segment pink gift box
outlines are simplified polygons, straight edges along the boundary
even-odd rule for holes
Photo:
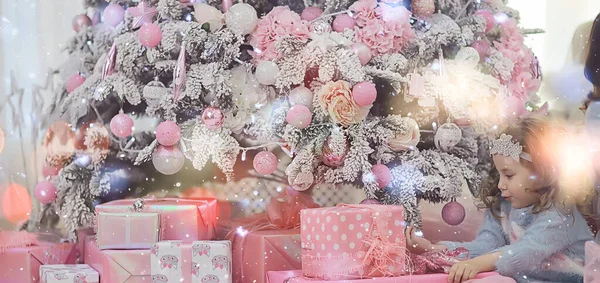
[[[99,283],[99,274],[87,264],[57,264],[55,265],[42,265],[39,272],[42,283],[60,283],[66,281],[66,282],[81,283]]]
[[[71,264],[75,263],[76,257],[76,249],[74,243],[50,243],[40,242],[38,245],[26,247],[9,249],[4,253],[0,254],[0,283],[12,283],[17,282],[21,283],[36,282],[40,282],[39,274],[40,266],[44,264]]]
[[[406,241],[403,231],[404,227],[403,208],[399,206],[371,205],[340,205],[336,207],[305,209],[301,211],[302,268],[305,276],[331,280],[379,277],[391,277],[403,275],[406,271]]]
[[[448,274],[436,274],[414,275],[407,275],[399,277],[385,277],[366,279],[342,280],[331,281],[307,278],[302,276],[302,271],[298,270],[292,271],[272,271],[267,273],[268,283],[302,283],[306,282],[315,283],[333,283],[337,282],[350,283],[448,283]],[[498,275],[494,272],[488,272],[486,273],[481,273],[477,275],[476,279],[489,278],[489,277]],[[501,283],[498,281],[493,281],[496,283]]]
[[[196,240],[209,240],[214,238],[215,232],[215,226],[218,219],[218,209],[216,200],[207,198],[203,199],[191,199],[164,198],[160,199],[144,199],[145,203],[142,212],[159,212],[161,215],[161,235],[165,237],[160,240],[181,240],[187,243]],[[133,199],[117,200],[96,206],[96,212],[129,212],[133,211],[134,198]]]
[[[143,213],[139,212],[125,213],[118,213],[98,212],[97,217],[98,232],[97,233],[97,242],[100,249],[150,249],[152,245],[159,241],[160,225],[160,217],[158,213]]]
[[[600,245],[599,245],[593,241],[588,241],[585,245],[585,257],[584,278],[584,282],[589,283],[600,283]]]

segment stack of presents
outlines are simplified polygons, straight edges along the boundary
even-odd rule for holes
[[[220,225],[216,199],[172,199],[119,200],[96,206],[96,227],[78,230],[77,242],[55,243],[36,241],[28,245],[0,250],[0,282],[103,282],[107,283],[126,282],[147,282],[250,283],[351,282],[358,283],[447,282],[447,276],[443,272],[435,274],[420,274],[408,271],[413,263],[406,249],[402,207],[375,205],[340,205],[333,207],[321,208],[303,197],[285,195],[273,199],[265,213],[237,220],[227,220],[227,225]],[[590,242],[588,248],[597,250],[596,255],[600,254],[600,247]],[[589,272],[585,278],[593,278],[594,274]],[[589,258],[588,263],[600,265]],[[479,277],[489,276],[494,273],[485,273]]]

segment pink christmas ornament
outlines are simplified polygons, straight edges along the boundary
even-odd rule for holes
[[[317,19],[323,12],[323,10],[318,7],[312,6],[304,9],[301,14],[301,19],[307,21],[311,21]]]
[[[338,167],[342,165],[349,150],[349,143],[346,139],[344,148],[341,153],[337,153],[333,151],[331,143],[331,135],[326,140],[323,145],[322,154],[321,158],[324,164],[331,167]]]
[[[337,32],[344,32],[345,29],[348,29],[353,30],[356,23],[355,19],[350,16],[347,14],[342,14],[337,16],[333,22],[333,30]]]
[[[66,89],[68,93],[71,93],[85,82],[86,78],[82,76],[82,75],[78,73],[69,77],[66,83]]]
[[[479,41],[475,41],[472,45],[473,48],[479,53],[480,59],[482,62],[485,61],[485,58],[490,55],[491,50],[491,46],[490,45],[487,41],[483,40],[477,40]]]
[[[286,121],[291,125],[297,128],[302,129],[307,128],[310,124],[312,120],[312,114],[310,110],[307,106],[301,104],[297,104],[289,109],[286,117]]]
[[[372,104],[376,99],[377,95],[377,91],[375,86],[373,83],[364,81],[366,82],[361,82],[355,85],[352,90],[352,94],[353,98],[357,105],[362,106],[367,106]]]
[[[93,27],[94,26],[98,24],[101,23],[101,12],[97,10],[95,10],[93,15],[91,19]]]
[[[156,16],[158,12],[157,9],[147,3],[146,1],[142,0],[137,6],[128,8],[127,13],[131,15],[133,18],[132,28],[134,29],[139,27],[146,23],[152,23],[154,16]]]
[[[78,32],[88,26],[92,26],[92,20],[85,14],[82,14],[75,16],[72,21],[72,27],[75,32]]]
[[[104,80],[107,76],[111,75],[114,71],[115,66],[116,62],[116,42],[113,42],[112,46],[107,55],[104,62],[102,70],[102,80]]]
[[[121,6],[115,3],[112,3],[107,6],[104,10],[103,15],[104,22],[109,25],[113,27],[115,27],[121,23],[124,19],[125,13],[125,9]]]
[[[140,43],[144,46],[149,48],[153,48],[159,45],[161,41],[162,37],[162,33],[158,25],[152,23],[148,23],[142,25],[138,32],[138,39]]]
[[[390,169],[385,165],[381,164],[377,164],[372,167],[372,172],[378,184],[379,189],[380,188],[385,188],[390,182],[392,178],[392,175]]]
[[[176,65],[174,70],[173,79],[173,90],[174,96],[173,100],[175,104],[178,102],[185,80],[186,74],[186,51],[185,42],[183,42],[181,46],[180,51]]]
[[[365,65],[370,61],[372,57],[372,53],[369,47],[365,44],[361,42],[356,42],[358,43],[354,43],[351,47],[352,49],[359,59],[361,65]]]
[[[459,203],[455,201],[454,201],[447,203],[443,208],[441,214],[444,221],[448,224],[454,226],[461,224],[465,218],[466,214],[465,209],[462,204]]]
[[[167,146],[159,145],[155,151],[152,156],[152,162],[156,170],[161,173],[165,175],[172,175],[178,172],[183,168],[185,161],[185,157],[183,153],[178,146]]]
[[[475,15],[482,16],[484,19],[486,23],[486,29],[485,31],[486,33],[493,29],[495,25],[495,20],[493,12],[492,12],[489,10],[480,10],[476,12]]]
[[[178,143],[180,139],[181,135],[181,131],[179,126],[175,122],[171,121],[165,121],[160,123],[156,130],[156,138],[158,142],[162,145],[167,146],[172,146]]]
[[[435,1],[433,0],[413,0],[412,3],[412,11],[417,17],[424,18],[431,16],[435,11]]]
[[[61,168],[57,166],[52,166],[48,164],[44,163],[42,169],[42,173],[45,178],[56,176],[60,171]]]
[[[262,151],[255,156],[253,160],[253,167],[259,174],[266,175],[272,174],[277,168],[278,159],[272,152],[268,151]]]
[[[37,200],[42,204],[48,204],[55,200],[57,196],[57,188],[49,181],[42,181],[35,186],[34,191],[34,195]]]
[[[362,205],[379,205],[381,204],[378,200],[374,199],[365,199],[359,203]]]
[[[304,191],[308,189],[313,185],[314,181],[314,176],[312,173],[308,172],[299,172],[293,179],[292,176],[288,176],[288,181],[294,190],[300,191]]]
[[[215,130],[220,128],[223,124],[224,117],[222,112],[219,108],[213,107],[207,107],[203,112],[201,118],[203,122],[208,129]]]
[[[233,4],[233,0],[222,0],[222,7],[223,13],[226,13]]]
[[[115,115],[111,120],[110,125],[111,132],[116,136],[122,138],[127,137],[132,134],[134,124],[133,120],[129,115],[125,114],[121,111],[120,114]]]

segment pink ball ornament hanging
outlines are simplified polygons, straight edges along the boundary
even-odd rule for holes
[[[483,40],[478,40],[473,43],[472,46],[478,53],[480,57],[480,61],[482,62],[485,61],[486,57],[490,55],[491,50],[491,46],[490,45],[487,41]]]
[[[332,148],[331,139],[332,139],[330,135],[325,141],[324,145],[323,143],[322,155],[321,157],[324,164],[331,167],[337,167],[342,165],[349,150],[349,143],[346,139],[344,146],[344,148],[341,153],[336,153]]]
[[[167,146],[159,145],[152,155],[152,162],[156,170],[161,173],[165,175],[172,175],[178,172],[183,168],[185,161],[185,157],[181,149],[177,146]]]
[[[92,14],[91,22],[92,20],[92,25],[94,26],[100,23],[101,23],[101,13],[97,10],[95,10],[93,16]]]
[[[381,204],[378,200],[374,199],[365,199],[359,203],[362,205],[379,205]]]
[[[140,43],[144,46],[148,48],[153,48],[159,45],[161,41],[162,37],[162,33],[159,26],[153,23],[147,23],[143,24],[138,32],[138,39]]]
[[[125,9],[121,6],[115,3],[112,3],[107,6],[104,10],[103,15],[104,22],[109,25],[113,27],[115,27],[120,24],[124,20],[125,14]]]
[[[171,121],[165,121],[160,123],[156,130],[156,138],[158,142],[162,145],[167,146],[172,146],[178,143],[180,139],[181,135],[181,131],[179,126],[175,122]]]
[[[417,17],[424,18],[431,16],[435,11],[435,1],[433,0],[413,0],[412,3],[412,11]]]
[[[483,17],[486,23],[486,29],[485,31],[486,33],[493,29],[495,25],[495,20],[493,12],[489,10],[480,10],[475,13],[476,16],[480,16]]]
[[[310,124],[312,120],[312,114],[310,110],[307,106],[301,104],[297,104],[289,109],[286,117],[286,121],[291,125],[297,128],[302,129],[307,128]]]
[[[56,176],[60,171],[61,168],[57,166],[52,166],[48,164],[44,163],[42,169],[42,173],[45,178]]]
[[[211,130],[215,130],[220,128],[223,124],[224,116],[222,112],[219,108],[213,107],[207,107],[203,112],[201,118],[206,127]]]
[[[134,124],[133,119],[129,115],[122,113],[116,115],[111,119],[110,126],[111,131],[114,135],[118,137],[123,138],[130,136],[133,132],[133,128]]]
[[[352,90],[352,94],[353,98],[357,105],[362,106],[366,106],[371,105],[375,101],[377,96],[377,92],[376,88],[374,84],[370,82],[360,82],[354,86]]]
[[[307,21],[311,21],[318,18],[323,12],[323,10],[317,7],[312,6],[304,9],[301,14],[301,19]]]
[[[443,220],[448,224],[454,226],[461,224],[464,220],[466,215],[465,209],[463,205],[455,201],[451,201],[444,206],[441,213],[442,217]]]
[[[71,93],[75,90],[85,82],[86,78],[82,76],[82,75],[78,73],[79,74],[75,74],[68,78],[67,82],[66,83],[66,89],[68,93]]]
[[[333,30],[337,32],[344,32],[346,28],[347,29],[353,30],[356,23],[355,19],[350,16],[350,15],[346,14],[342,14],[337,16],[333,22]]]
[[[85,14],[82,14],[75,16],[72,21],[72,27],[75,32],[78,32],[88,26],[92,26],[92,20]]]
[[[379,188],[385,188],[390,182],[392,178],[392,175],[390,169],[385,165],[381,164],[377,164],[372,167],[372,172],[374,176]]]
[[[262,151],[255,156],[253,160],[253,167],[259,174],[266,175],[272,174],[277,168],[278,159],[272,152],[268,151]]]
[[[35,186],[34,191],[34,195],[37,200],[42,204],[48,204],[55,200],[57,196],[57,188],[49,181],[42,181]]]
[[[354,43],[351,47],[352,49],[359,59],[361,65],[365,65],[370,61],[372,57],[372,53],[369,47],[365,44],[361,42],[356,42],[358,43]]]

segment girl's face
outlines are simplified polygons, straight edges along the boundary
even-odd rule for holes
[[[537,192],[540,187],[538,179],[530,169],[520,163],[515,161],[512,157],[508,157],[500,154],[495,154],[493,157],[494,164],[500,176],[498,187],[500,190],[504,199],[510,202],[512,207],[517,209],[527,207],[535,203],[539,200],[540,196]]]

